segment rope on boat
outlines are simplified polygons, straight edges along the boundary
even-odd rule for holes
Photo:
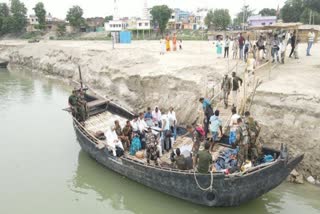
[[[214,173],[210,172],[211,175],[210,186],[206,188],[201,187],[199,183],[198,182],[197,178],[196,177],[196,170],[194,170],[194,177],[197,185],[199,189],[201,189],[203,191],[208,191],[208,190],[212,191],[213,187],[212,189],[213,185],[213,174]]]

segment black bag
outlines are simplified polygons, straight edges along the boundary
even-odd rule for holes
[[[119,157],[123,156],[124,154],[124,150],[121,148],[117,146],[116,147],[116,156]]]

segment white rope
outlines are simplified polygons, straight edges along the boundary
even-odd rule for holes
[[[202,188],[198,182],[197,178],[196,177],[196,172],[195,171],[197,170],[194,170],[194,177],[197,185],[199,189],[201,189],[203,191],[208,191],[208,190],[212,191],[213,187],[212,189],[213,183],[213,174],[214,173],[210,172],[211,176],[210,186],[206,188]]]

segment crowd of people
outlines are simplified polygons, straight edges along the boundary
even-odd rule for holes
[[[285,63],[285,55],[288,44],[292,47],[288,56],[296,59],[300,58],[298,53],[299,49],[300,39],[297,35],[296,31],[290,32],[282,31],[284,32],[270,33],[262,33],[256,41],[251,41],[249,37],[245,38],[242,33],[238,33],[240,34],[234,38],[231,38],[228,36],[225,37],[224,42],[222,36],[218,37],[217,41],[214,43],[216,48],[217,57],[221,58],[223,53],[222,52],[224,46],[224,58],[229,58],[229,50],[232,41],[232,53],[233,51],[232,59],[239,59],[247,62],[251,57],[254,61],[250,62],[251,65],[256,64],[261,64],[263,61],[271,59],[273,63]],[[314,28],[313,30],[312,28],[308,34],[308,44],[306,52],[306,56],[312,56],[310,52],[314,42],[315,36]]]

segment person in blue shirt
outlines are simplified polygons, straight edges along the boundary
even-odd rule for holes
[[[144,119],[146,122],[148,126],[153,126],[153,123],[152,118],[153,120],[152,112],[150,106],[149,108],[148,106],[147,111],[144,115]]]
[[[202,97],[199,100],[200,103],[202,103],[202,105],[205,117],[204,120],[205,137],[207,138],[207,135],[209,131],[209,123],[210,117],[214,114],[213,112],[213,108],[212,110],[211,104],[209,100]]]
[[[213,150],[213,148],[216,142],[218,142],[219,138],[219,130],[222,136],[223,131],[222,130],[222,122],[219,117],[220,112],[218,111],[220,110],[216,110],[213,116],[210,117],[210,130],[212,134],[212,142],[210,148],[211,153]]]

